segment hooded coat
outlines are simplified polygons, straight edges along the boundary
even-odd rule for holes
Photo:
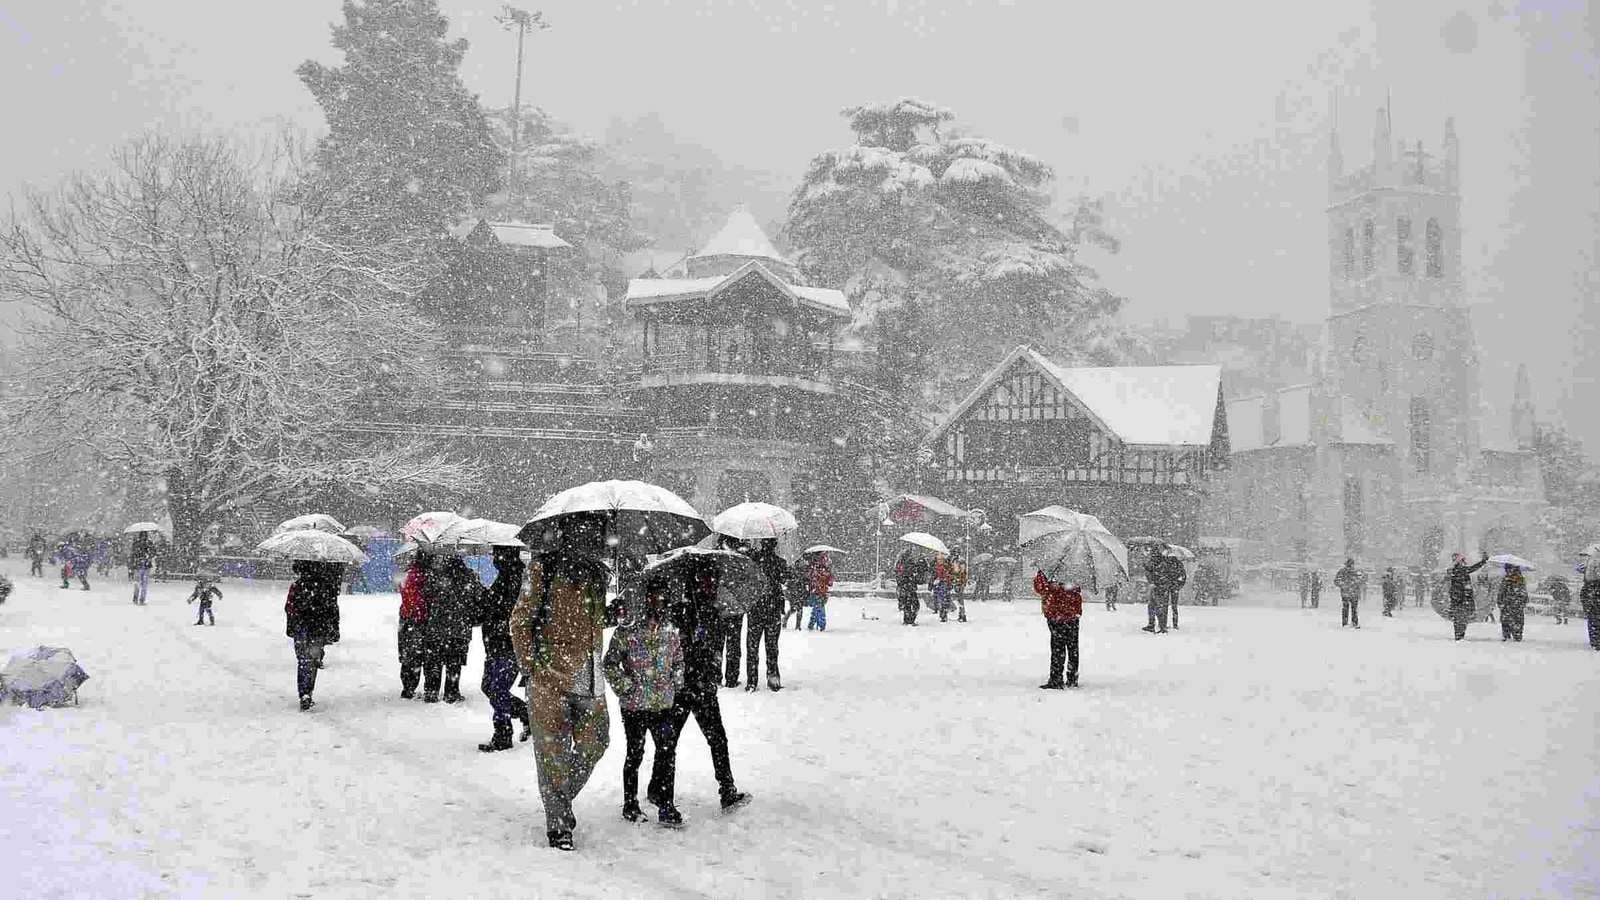
[[[529,565],[526,587],[513,608],[510,621],[511,639],[522,669],[534,687],[548,693],[561,693],[594,699],[604,697],[605,683],[599,662],[604,652],[603,636],[606,625],[604,566],[600,563],[561,559],[552,554],[537,558]]]

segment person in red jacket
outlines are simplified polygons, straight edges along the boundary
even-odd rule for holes
[[[1034,590],[1041,598],[1041,607],[1050,632],[1050,670],[1047,682],[1038,687],[1042,689],[1059,689],[1078,686],[1079,652],[1079,628],[1083,607],[1082,595],[1079,587],[1059,584],[1049,579],[1043,571],[1039,571],[1034,578]],[[1068,666],[1063,682],[1063,662]]]
[[[409,700],[416,696],[416,689],[421,679],[426,655],[424,637],[428,611],[427,598],[423,590],[425,575],[420,561],[414,559],[408,567],[400,591],[401,602],[398,617],[398,653],[402,688],[401,697]]]

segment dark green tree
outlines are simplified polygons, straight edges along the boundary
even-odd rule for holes
[[[1098,205],[1081,200],[1064,212],[1055,207],[1051,193],[1054,171],[1037,157],[969,133],[953,123],[953,113],[917,100],[905,99],[889,104],[872,104],[844,109],[857,143],[821,154],[812,161],[792,199],[785,232],[806,274],[816,283],[843,287],[857,310],[856,328],[874,340],[895,379],[912,379],[911,392],[928,409],[967,386],[1017,344],[1026,342],[1065,361],[1104,364],[1121,360],[1114,317],[1123,300],[1097,284],[1097,274],[1078,259],[1079,248],[1090,245],[1115,253],[1118,243],[1104,230]],[[925,376],[911,365],[927,366]]]
[[[412,244],[424,262],[434,262],[448,228],[466,216],[499,186],[505,160],[478,100],[462,84],[457,73],[469,42],[447,39],[449,23],[434,0],[345,0],[342,23],[332,27],[332,44],[344,54],[344,64],[331,66],[308,60],[296,72],[322,107],[329,130],[316,147],[318,174],[306,194],[328,205],[331,225],[353,245],[379,244],[390,246],[397,237]]]

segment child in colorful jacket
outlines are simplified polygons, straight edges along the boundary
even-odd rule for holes
[[[659,586],[644,592],[642,608],[617,626],[603,659],[604,675],[618,697],[626,738],[626,751],[623,773],[623,818],[637,822],[643,816],[637,798],[639,772],[647,732],[656,747],[647,798],[658,806],[658,822],[667,827],[680,827],[684,820],[674,804],[676,729],[671,712],[677,692],[685,682],[685,657],[680,633],[668,623],[665,599]]]

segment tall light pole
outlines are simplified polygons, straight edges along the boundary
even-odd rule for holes
[[[529,29],[547,30],[550,26],[543,20],[541,11],[530,12],[510,5],[503,5],[501,14],[494,17],[506,32],[515,29],[518,35],[516,74],[511,123],[510,173],[513,188],[517,181],[518,168],[517,157],[520,121],[520,97],[523,68],[525,35]]]

